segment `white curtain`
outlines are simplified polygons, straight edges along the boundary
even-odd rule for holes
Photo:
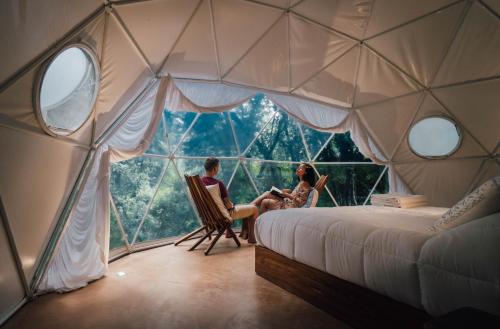
[[[71,213],[67,227],[57,247],[47,270],[38,288],[39,292],[51,291],[55,290],[61,292],[81,288],[91,281],[102,277],[107,271],[109,243],[109,179],[110,163],[128,159],[143,153],[149,146],[162,115],[169,78],[166,77],[153,83],[142,99],[130,109],[130,114],[122,124],[105,140],[96,148],[91,170],[82,191]]]

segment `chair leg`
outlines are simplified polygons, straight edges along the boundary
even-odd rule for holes
[[[212,241],[209,246],[204,252],[205,256],[207,256],[218,240],[224,233],[224,230],[222,230],[218,232],[218,233]]]
[[[208,228],[207,226],[206,231],[208,235],[208,239],[211,240],[212,239],[211,235],[211,231],[210,233]]]
[[[210,231],[197,241],[189,250],[190,251],[196,250],[194,249],[199,245],[208,237],[216,230],[212,230]]]
[[[206,226],[203,226],[183,237],[179,240],[174,243],[174,246],[176,246],[192,237],[203,230],[206,229]]]
[[[229,226],[227,229],[227,230],[231,235],[232,233],[232,238],[233,238],[238,248],[239,247],[241,246],[241,244],[238,238],[234,232]]]

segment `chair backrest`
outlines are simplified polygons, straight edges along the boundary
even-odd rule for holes
[[[210,230],[214,229],[219,231],[225,229],[231,222],[227,219],[226,219],[217,206],[198,175],[192,176],[185,175],[185,177],[191,196],[194,202],[203,224]]]
[[[314,189],[310,192],[313,193],[311,203],[309,207],[316,207],[317,203],[318,202],[320,193],[322,192],[328,180],[329,176],[327,175],[322,175],[318,180],[315,185]]]
[[[328,180],[329,176],[327,175],[321,175],[316,183],[314,188],[320,193],[322,192]]]

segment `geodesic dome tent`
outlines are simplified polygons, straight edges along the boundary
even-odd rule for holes
[[[300,125],[332,133],[349,133],[362,154],[388,170],[390,190],[425,194],[432,205],[450,206],[478,184],[499,173],[500,110],[499,105],[500,6],[498,1],[424,1],[230,0],[54,1],[4,1],[1,5],[2,48],[0,71],[0,142],[3,150],[0,162],[0,194],[2,203],[0,243],[2,251],[0,316],[8,316],[24,298],[43,290],[75,288],[103,275],[107,266],[109,233],[109,164],[143,154],[150,146],[164,110],[202,113],[227,111],[241,105],[260,92]],[[239,153],[233,154],[237,161],[244,162]]]

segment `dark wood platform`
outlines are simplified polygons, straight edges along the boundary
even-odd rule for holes
[[[255,270],[258,275],[305,300],[355,328],[364,329],[370,328],[419,329],[423,328],[424,323],[432,318],[425,312],[404,304],[360,286],[351,283],[319,270],[290,259],[262,246],[255,246]]]

